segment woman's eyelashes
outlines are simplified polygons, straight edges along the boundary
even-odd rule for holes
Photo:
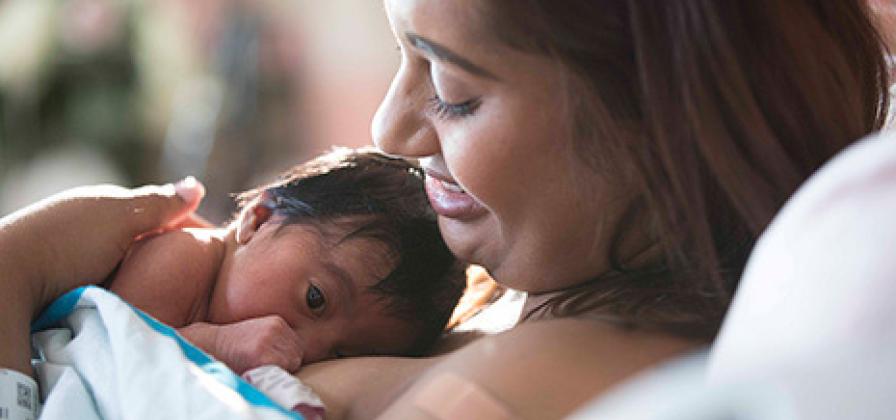
[[[431,112],[437,117],[441,119],[448,120],[470,116],[475,112],[481,103],[480,98],[474,98],[461,103],[449,103],[444,101],[437,94],[429,100]]]
[[[313,313],[317,314],[321,314],[326,307],[327,302],[322,290],[313,284],[309,284],[308,288],[306,290],[305,301],[307,306]]]

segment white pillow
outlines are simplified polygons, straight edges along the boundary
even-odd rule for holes
[[[799,418],[816,419],[863,418],[891,418],[896,404],[890,397],[896,390],[896,132],[883,132],[858,142],[835,157],[803,185],[775,218],[754,249],[720,334],[709,355],[707,376],[709,385],[718,386],[749,382],[778,386],[790,400]]]
[[[807,181],[787,203],[758,242],[750,258],[731,307],[710,356],[709,376],[714,380],[725,381],[751,375],[759,366],[810,362],[813,357],[859,346],[864,347],[896,344],[896,135],[895,131],[866,138],[840,153]]]
[[[891,397],[896,391],[896,132],[873,135],[844,150],[816,173],[791,198],[757,243],[716,343],[710,349],[708,355],[689,356],[638,376],[582,408],[574,417],[629,420],[738,418],[742,420],[801,419],[890,419],[896,411],[896,401]]]

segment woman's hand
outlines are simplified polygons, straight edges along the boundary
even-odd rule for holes
[[[204,195],[204,188],[191,177],[175,185],[151,186],[129,189],[108,185],[76,188],[50,197],[0,219],[0,294],[5,300],[0,310],[0,353],[0,366],[30,372],[29,327],[31,319],[48,303],[66,291],[82,285],[101,282],[116,266],[135,237],[154,230],[194,223],[191,216]]]

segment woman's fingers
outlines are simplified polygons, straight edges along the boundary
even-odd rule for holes
[[[159,186],[154,185],[146,186],[126,191],[123,198],[132,201],[125,209],[133,213],[133,222],[126,224],[132,233],[131,238],[142,233],[162,228],[174,227],[182,225],[191,226],[202,225],[201,218],[192,214],[198,207],[205,193],[204,186],[192,177],[188,177],[176,183]]]
[[[97,185],[74,188],[49,198],[38,204],[71,208],[60,215],[82,217],[86,220],[102,218],[99,222],[121,221],[120,227],[128,233],[129,239],[139,234],[163,228],[177,226],[182,223],[195,223],[202,224],[200,217],[192,215],[205,195],[204,186],[191,176],[176,183],[160,185],[147,185],[132,189],[111,185]]]
[[[198,206],[204,194],[204,187],[194,179],[189,178],[178,183],[129,189],[110,185],[82,187],[63,192],[12,214],[0,220],[0,265],[8,275],[14,277],[32,289],[33,301],[37,309],[65,291],[84,284],[101,282],[116,266],[135,237],[143,233],[177,225],[187,219]]]
[[[77,188],[56,195],[29,206],[0,219],[0,295],[6,300],[0,310],[0,367],[7,367],[30,373],[28,333],[30,321],[48,303],[66,291],[81,285],[102,282],[116,266],[135,237],[144,232],[182,223],[198,206],[204,194],[204,187],[193,179],[188,179],[174,185],[152,186],[130,189],[109,185]]]

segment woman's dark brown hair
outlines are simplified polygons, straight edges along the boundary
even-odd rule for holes
[[[708,339],[713,338],[756,239],[794,190],[829,158],[855,140],[882,127],[888,106],[886,52],[863,0],[494,0],[480,3],[483,29],[515,49],[548,56],[569,69],[571,117],[582,154],[596,170],[611,168],[640,190],[614,240],[617,246],[636,222],[647,227],[665,251],[663,261],[651,267],[628,267],[614,251],[614,271],[567,291],[541,308],[563,316],[597,310],[622,323]]]

